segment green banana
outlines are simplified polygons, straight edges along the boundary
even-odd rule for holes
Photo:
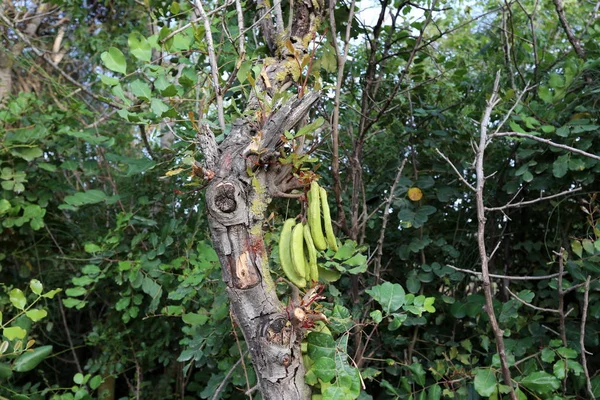
[[[291,246],[291,255],[292,263],[294,267],[296,274],[306,281],[310,279],[305,259],[304,252],[304,234],[303,223],[295,225],[292,231]]]
[[[314,180],[311,184],[310,190],[308,194],[308,220],[314,244],[317,249],[321,251],[327,249],[327,243],[323,234],[321,222],[321,206],[319,185]]]
[[[338,247],[336,238],[334,234],[333,229],[329,206],[328,203],[326,190],[320,186],[319,190],[320,194],[321,206],[323,213],[323,223],[325,230],[326,238],[330,249],[336,252],[338,251]]]
[[[306,280],[318,281],[319,275],[318,271],[317,256],[317,251],[313,241],[311,232],[310,228],[308,224],[303,224],[304,234],[304,238],[308,255],[308,269],[309,273]]]
[[[301,276],[296,273],[292,259],[291,251],[292,239],[292,229],[296,224],[295,219],[291,218],[286,220],[283,226],[280,237],[279,246],[280,263],[283,271],[288,279],[295,285],[300,288],[306,287],[306,280]]]

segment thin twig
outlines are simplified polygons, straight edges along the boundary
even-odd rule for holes
[[[581,354],[582,364],[584,371],[586,379],[586,387],[591,399],[595,397],[594,396],[590,376],[587,365],[585,345],[585,331],[589,301],[590,279],[589,275],[586,281],[584,295],[582,311],[582,317],[580,327],[580,340]]]
[[[437,148],[435,148],[435,150],[452,168],[455,172],[457,176],[468,188],[474,192],[476,191],[475,187],[470,184],[462,175],[457,169],[448,157],[444,154]]]
[[[562,2],[561,0],[553,0],[553,2],[561,24],[569,41],[573,47],[576,53],[580,58],[585,59],[585,52],[578,40],[575,36],[566,18],[566,17]]]
[[[215,391],[213,396],[210,400],[217,400],[229,379],[237,367],[239,365],[240,365],[243,359],[248,353],[248,351],[246,351],[230,369],[221,382]]]
[[[568,190],[552,195],[547,196],[543,196],[533,200],[525,201],[521,201],[517,203],[509,203],[503,206],[497,207],[486,207],[485,210],[489,212],[490,211],[501,211],[505,210],[509,208],[516,208],[520,207],[555,198],[574,193],[582,190],[582,186],[577,188]]]
[[[203,19],[199,16],[190,22],[175,30],[170,33],[164,38],[159,41],[160,44],[162,44],[179,33],[189,28],[194,24],[199,22]],[[207,13],[207,17],[211,17],[211,16],[225,8],[229,7],[234,1],[229,1],[224,4]]]
[[[219,82],[219,78],[217,61],[214,46],[211,29],[211,23],[202,5],[201,0],[195,0],[194,4],[198,17],[203,21],[205,30],[205,36],[207,43],[207,48],[209,61],[211,68],[211,72],[213,87],[217,103],[217,108],[219,124],[222,132],[225,132],[225,122],[224,113],[223,96]]]
[[[512,132],[502,132],[498,133],[495,133],[489,136],[490,138],[499,137],[519,137],[534,140],[554,147],[559,148],[591,158],[600,161],[600,156],[586,152],[570,146],[558,143],[553,142],[550,140],[529,134],[524,133]]]
[[[396,187],[399,181],[403,171],[405,165],[407,161],[407,158],[405,158],[398,169],[398,171],[394,181],[390,189],[389,196],[385,205],[383,214],[381,231],[379,238],[377,242],[377,249],[375,258],[374,263],[374,273],[376,281],[376,284],[378,284],[380,280],[380,275],[381,261],[383,254],[383,246],[387,224],[389,219],[391,205],[394,199],[394,195]]]
[[[556,278],[561,274],[557,273],[549,275],[539,276],[514,276],[495,274],[490,273],[489,275],[491,278],[512,280],[517,281],[524,281],[543,280]],[[450,268],[459,272],[463,272],[468,274],[477,275],[482,275],[482,272],[465,269],[460,268],[450,265],[446,265]]]
[[[559,310],[555,309],[544,308],[536,306],[530,303],[525,301],[520,298],[507,287],[505,288],[512,297],[519,302],[525,305],[526,306],[538,311],[548,312],[555,313],[559,313]]]
[[[335,15],[335,2],[329,2],[330,8],[329,13],[332,44],[336,54],[338,68],[334,100],[334,107],[332,115],[332,174],[334,181],[334,191],[338,215],[338,222],[342,228],[342,230],[346,229],[346,220],[341,193],[341,185],[339,169],[339,118],[341,91],[341,87],[343,83],[344,69],[348,54],[352,23],[354,18],[355,0],[353,0],[350,6],[345,35],[343,51],[340,53],[337,41],[337,37]]]
[[[565,294],[563,290],[564,259],[565,250],[562,247],[558,253],[557,252],[559,263],[559,273],[557,285],[558,285],[558,304],[559,322],[561,338],[563,343],[563,347],[568,347],[567,337],[566,332],[566,316],[564,310],[564,302]]]

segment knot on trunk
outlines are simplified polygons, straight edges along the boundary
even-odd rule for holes
[[[235,211],[237,207],[235,188],[232,184],[226,183],[228,184],[224,184],[218,188],[218,192],[215,196],[214,202],[216,207],[221,211],[225,213],[230,213]]]

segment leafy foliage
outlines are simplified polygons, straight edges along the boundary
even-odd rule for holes
[[[581,344],[594,355],[600,351],[600,211],[597,180],[599,160],[525,137],[495,136],[488,144],[484,201],[492,209],[578,188],[582,190],[547,200],[487,213],[486,244],[494,253],[489,265],[494,275],[541,279],[494,279],[494,308],[502,329],[513,382],[504,382],[479,277],[464,270],[479,271],[475,196],[456,175],[474,183],[472,143],[498,68],[502,71],[501,102],[494,110],[490,131],[525,133],[596,155],[600,153],[598,94],[600,26],[592,18],[593,4],[565,1],[567,16],[587,56],[579,57],[565,38],[552,2],[524,1],[502,5],[487,1],[387,2],[380,26],[363,10],[348,23],[348,5],[337,3],[334,12],[339,49],[347,31],[351,39],[340,91],[340,171],[342,211],[360,216],[355,225],[338,230],[349,237],[336,253],[326,253],[320,264],[343,275],[327,287],[318,305],[330,323],[318,325],[306,335],[306,383],[324,399],[375,399],[508,398],[510,384],[519,398],[589,398],[588,383],[594,395],[600,397],[599,359],[588,357],[585,372]],[[195,23],[179,30],[195,17],[190,3],[116,1],[83,7],[78,1],[56,1],[38,29],[35,45],[50,50],[63,24],[67,37],[59,67],[83,87],[77,87],[31,51],[18,53],[11,68],[18,84],[0,106],[0,273],[0,396],[18,399],[88,399],[107,393],[115,398],[173,399],[178,398],[240,398],[257,383],[245,343],[231,317],[217,256],[211,247],[202,189],[208,180],[196,163],[203,160],[195,141],[199,123],[209,123],[220,142],[254,96],[270,54],[257,29],[239,33],[233,5],[211,13],[227,127],[223,133],[217,125],[204,25]],[[329,20],[325,18],[312,54],[290,57],[289,72],[295,77],[292,92],[321,87],[325,96],[308,124],[282,136],[318,149],[307,155],[290,154],[278,161],[295,167],[299,176],[316,170],[324,187],[334,188],[330,134],[338,67]],[[276,199],[270,206],[264,231],[273,277],[278,278],[277,236],[283,219],[299,211],[298,202]],[[291,94],[279,93],[261,100],[263,119]],[[3,44],[12,49],[21,39],[3,22]],[[245,26],[252,26],[258,5],[245,3]],[[240,53],[235,39],[241,33],[247,39],[245,53]],[[397,185],[392,184],[403,159],[409,159]],[[202,2],[216,10],[219,2]],[[451,159],[455,171],[437,151]],[[581,326],[585,303],[587,323]]]

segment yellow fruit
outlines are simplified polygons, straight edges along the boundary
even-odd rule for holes
[[[408,190],[408,196],[410,200],[415,201],[420,201],[423,196],[422,190],[416,187],[413,187]]]

